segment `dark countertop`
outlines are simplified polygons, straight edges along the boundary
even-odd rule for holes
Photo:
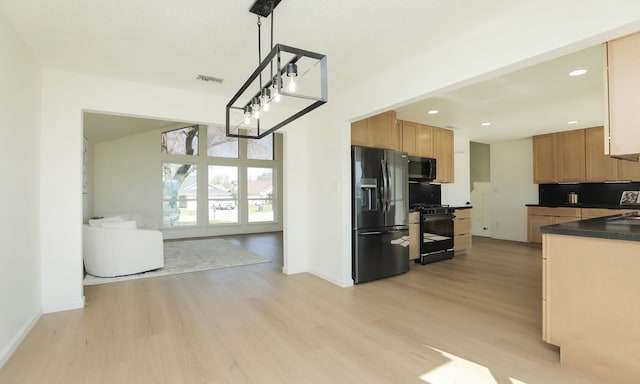
[[[595,218],[540,227],[540,231],[544,234],[555,234],[573,236],[598,238],[618,240],[635,241],[640,242],[640,221],[626,220],[632,224],[616,224],[612,222],[620,221],[625,222],[624,218],[631,216],[637,216],[640,211],[597,218]]]
[[[627,205],[611,204],[591,204],[587,203],[585,204],[581,203],[577,204],[559,203],[557,204],[524,204],[528,207],[550,207],[554,208],[556,207],[579,208],[590,208],[613,209],[619,209],[640,210],[640,206]]]

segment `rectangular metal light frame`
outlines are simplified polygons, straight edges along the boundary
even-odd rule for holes
[[[254,139],[260,139],[324,104],[328,101],[327,78],[327,60],[325,55],[280,44],[276,44],[270,52],[239,90],[228,103],[226,107],[226,137],[232,137]],[[260,120],[257,121],[257,134],[253,135],[230,132],[230,114],[232,109],[243,111],[244,105],[239,107],[233,105],[260,75],[265,68],[277,57],[277,73],[281,78],[286,70],[286,64],[281,67],[280,56],[282,52],[293,54],[295,56],[289,61],[295,63],[303,57],[306,57],[318,60],[320,64],[321,84],[321,96],[317,97],[307,96],[289,92],[281,91],[280,94],[284,96],[314,100],[315,102],[272,127],[262,132],[260,126]],[[262,86],[263,88],[270,87],[272,83],[272,78]],[[260,90],[258,90],[255,96],[260,96]]]

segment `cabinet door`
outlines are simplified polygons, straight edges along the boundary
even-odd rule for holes
[[[604,154],[604,127],[589,128],[585,130],[586,181],[591,182],[613,181],[618,180],[618,160]]]
[[[437,175],[436,182],[449,183],[454,182],[453,141],[453,132],[449,130],[433,127],[433,153],[437,163]]]
[[[528,242],[542,244],[542,235],[540,231],[540,227],[554,224],[554,216],[548,216],[528,215]]]
[[[368,138],[367,119],[366,119],[351,123],[351,144],[361,146],[369,146]]]
[[[388,111],[372,117],[352,123],[351,126],[351,141],[352,145],[358,145],[377,148],[381,148],[397,150],[401,150],[402,146],[401,137],[401,133],[396,122],[396,115],[395,111]]]
[[[402,149],[401,134],[397,128],[395,111],[388,111],[375,116],[370,117],[368,120],[368,130],[372,132],[371,139],[371,146],[377,148],[383,148],[396,150],[400,151]]]
[[[415,136],[416,151],[419,157],[433,157],[433,127],[420,124],[416,124]]]
[[[406,152],[412,156],[419,156],[416,149],[417,145],[416,140],[416,128],[419,124],[407,121],[401,121],[402,137],[402,151]]]
[[[557,181],[562,182],[581,182],[585,180],[585,134],[584,130],[576,130],[557,133],[556,150],[557,172]]]
[[[629,161],[627,160],[617,160],[618,166],[618,179],[626,181],[640,181],[640,162]]]
[[[607,64],[605,68],[606,90],[605,95],[608,99],[608,118],[605,118],[605,127],[610,137],[609,153],[615,155],[640,154],[640,142],[637,138],[637,128],[640,124],[640,109],[637,102],[640,97],[640,78],[637,73],[640,66],[640,32],[622,38],[611,41],[606,44],[606,56]]]
[[[534,183],[539,184],[556,182],[556,164],[555,135],[551,134],[533,136],[533,173]]]

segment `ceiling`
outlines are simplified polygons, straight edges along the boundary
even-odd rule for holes
[[[230,98],[258,64],[256,15],[247,12],[254,0],[185,0],[179,1],[128,0],[92,1],[62,0],[2,0],[0,4],[0,13],[20,35],[44,66],[99,76],[222,95]],[[388,68],[389,62],[379,57],[408,59],[423,52],[425,47],[437,47],[491,23],[493,19],[518,10],[523,3],[510,0],[459,0],[454,2],[437,0],[327,0],[321,1],[283,0],[275,11],[274,41],[323,53],[329,58],[330,91],[336,94]],[[600,48],[594,48],[459,89],[431,95],[428,99],[396,109],[400,118],[443,127],[452,127],[467,134],[474,141],[487,142],[520,138],[539,133],[602,125],[602,84]],[[170,123],[150,120],[137,122],[126,116],[111,117],[89,116],[84,123],[97,136],[105,124],[118,124],[122,129],[100,136],[100,141],[125,132],[132,126],[139,130],[159,127]],[[196,80],[199,73],[224,79],[222,85]],[[568,71],[579,67],[590,69],[587,74],[578,78],[568,78]],[[263,47],[268,45],[268,21],[262,27]],[[434,108],[441,111],[436,115],[427,115],[426,111]],[[578,124],[568,127],[568,120],[578,120]],[[479,126],[486,121],[493,123],[488,127]]]

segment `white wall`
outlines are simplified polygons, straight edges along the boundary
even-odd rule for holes
[[[558,3],[550,1],[524,2],[521,8],[509,14],[497,14],[495,20],[487,20],[486,26],[463,35],[457,40],[434,50],[416,44],[417,56],[409,60],[389,59],[389,69],[364,83],[353,85],[340,95],[330,94],[330,103],[291,125],[292,140],[286,139],[285,158],[295,154],[301,158],[286,160],[286,200],[285,228],[296,231],[286,236],[286,260],[295,262],[295,270],[305,268],[340,285],[350,285],[350,233],[349,122],[417,99],[437,90],[484,76],[489,72],[497,73],[552,58],[594,45],[608,38],[640,29],[640,3],[635,0],[591,1],[587,11],[584,3],[576,0]],[[42,258],[43,270],[43,303],[46,310],[76,308],[82,305],[81,273],[82,269],[81,246],[82,196],[79,192],[81,183],[81,113],[82,109],[129,114],[173,120],[218,123],[223,121],[225,98],[75,74],[48,69],[43,72],[42,142],[47,144],[41,151],[42,184],[51,187],[41,198]],[[293,211],[289,201],[306,204],[306,211]],[[321,201],[322,208],[309,209]],[[296,146],[303,146],[308,150],[302,153]],[[63,172],[63,183],[58,177]]]
[[[498,239],[527,242],[527,210],[525,204],[538,202],[538,190],[537,185],[533,183],[533,158],[532,139],[528,139],[497,143],[491,144],[490,151],[491,183],[492,192],[491,197],[491,214],[492,220],[491,237]]]
[[[39,174],[39,151],[40,145],[38,136],[40,99],[40,73],[39,64],[14,31],[0,15],[0,135],[2,144],[0,154],[0,173],[2,180],[0,191],[2,210],[0,225],[0,365],[1,368],[41,314],[40,269],[38,223],[39,219],[38,195],[40,191]]]

